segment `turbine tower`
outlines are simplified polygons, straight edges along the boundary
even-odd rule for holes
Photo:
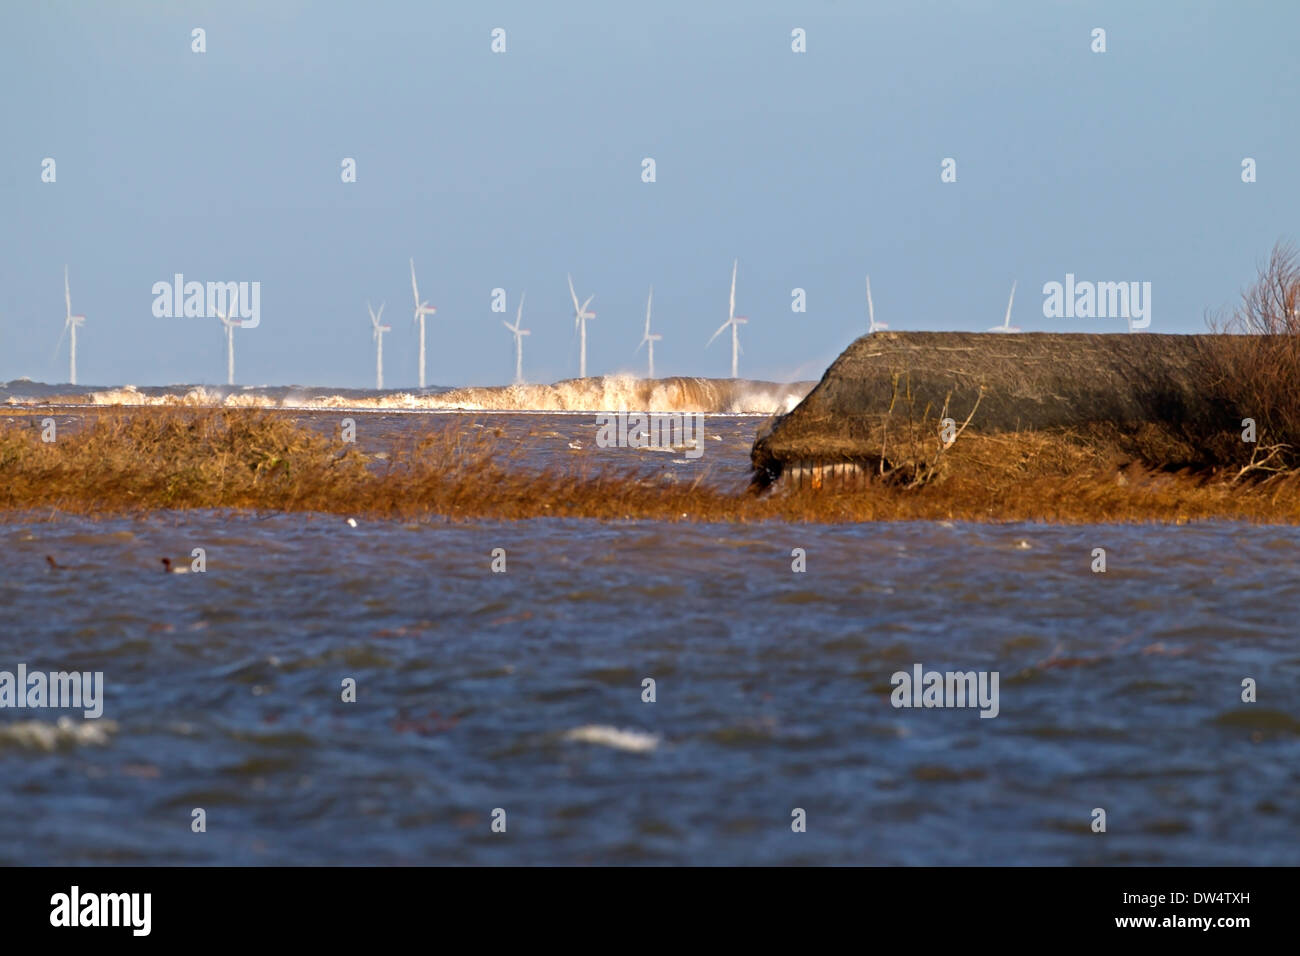
[[[651,309],[653,294],[653,287],[651,286],[647,302],[646,323],[644,335],[637,348],[637,352],[644,345],[648,345],[648,357],[649,361],[648,378],[654,380],[654,342],[662,340],[662,334],[650,334]]]
[[[70,384],[76,385],[76,331],[79,326],[83,325],[86,317],[82,315],[75,315],[71,312],[70,295],[70,289],[67,264],[65,266],[65,297],[66,313],[65,324],[56,345],[56,353],[61,342],[64,333],[68,333],[70,337]]]
[[[586,378],[586,321],[596,318],[596,313],[588,311],[587,307],[595,295],[589,296],[580,306],[573,284],[571,275],[568,275],[568,283],[575,310],[575,329],[579,330],[580,336],[580,378]]]
[[[1016,286],[1016,282],[1014,281],[1009,299],[1006,313],[1003,324],[989,329],[986,331],[998,333],[1017,333],[1021,331],[1020,327],[1010,326],[1012,307]]]
[[[426,336],[425,317],[436,314],[436,308],[428,305],[427,301],[422,301],[419,296],[414,265],[412,257],[410,264],[412,284],[415,304],[414,315],[414,322],[418,323],[419,329],[419,345],[418,374],[419,387],[423,389],[426,383],[425,370],[425,346]]]
[[[236,310],[237,298],[233,297],[227,304],[227,313],[218,311],[217,315],[224,327],[227,341],[227,384],[234,386],[234,344],[233,333],[234,329],[242,325],[242,319],[233,316]]]
[[[866,277],[866,291],[869,314],[869,327],[868,334],[884,329],[888,329],[888,325],[884,323],[877,323],[874,319],[874,308],[871,293],[869,276]]]
[[[730,295],[729,316],[726,322],[722,324],[706,344],[706,348],[730,325],[732,333],[732,356],[731,377],[734,379],[738,377],[738,357],[740,350],[738,335],[738,325],[747,323],[747,318],[735,315],[735,289],[738,260],[734,260],[733,265],[733,272]]]
[[[381,303],[378,313],[375,312],[367,301],[367,306],[373,330],[373,337],[377,345],[377,379],[376,390],[383,390],[382,337],[384,333],[391,330],[391,326],[379,323],[386,303]]]
[[[522,374],[522,337],[532,334],[528,331],[520,328],[524,300],[526,293],[521,295],[517,313],[516,322],[513,326],[503,320],[503,325],[514,334],[516,351],[516,365],[515,384],[522,384],[524,380]]]

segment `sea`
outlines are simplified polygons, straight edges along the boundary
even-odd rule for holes
[[[129,518],[22,512],[0,515],[0,671],[100,673],[102,716],[71,708],[0,707],[0,864],[583,865],[1295,865],[1300,862],[1300,658],[1294,612],[1300,601],[1300,529],[1207,522],[1178,526],[961,523],[729,524],[561,519],[502,522],[377,521],[340,515],[161,510]],[[533,465],[603,455],[740,490],[755,430],[812,385],[681,386],[652,400],[707,414],[703,455],[597,448],[591,403],[641,399],[617,385],[538,386],[517,409],[503,390],[383,394],[321,390],[78,389],[22,382],[0,385],[0,415],[43,411],[76,429],[107,404],[238,404],[288,408],[320,429],[352,416],[361,442],[380,445],[436,427],[492,428],[520,441]],[[997,706],[930,706],[901,690],[900,674],[982,674]]]

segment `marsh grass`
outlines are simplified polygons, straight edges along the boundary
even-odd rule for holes
[[[946,449],[932,479],[920,485],[877,474],[858,490],[798,494],[778,487],[766,494],[717,487],[699,477],[689,482],[647,477],[582,458],[561,468],[529,468],[525,449],[490,429],[473,427],[472,418],[445,420],[440,428],[378,452],[361,450],[281,413],[241,409],[112,409],[99,414],[49,445],[40,440],[39,415],[0,424],[0,508],[10,511],[119,515],[158,509],[237,509],[437,520],[510,520],[573,516],[600,520],[837,522],[926,519],[1065,522],[1180,522],[1214,518],[1300,524],[1300,480],[1293,472],[1238,477],[1238,468],[1181,472],[1142,465],[1103,429],[1072,433],[979,434],[973,427]]]

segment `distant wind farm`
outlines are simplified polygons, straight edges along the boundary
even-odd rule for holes
[[[226,386],[236,385],[235,352],[235,329],[257,328],[258,320],[241,318],[241,300],[249,283],[208,283],[207,312],[221,322],[225,340]],[[416,328],[417,389],[428,390],[427,355],[429,340],[428,319],[438,314],[438,309],[421,295],[413,256],[408,262],[413,299],[412,324]],[[730,379],[740,379],[740,326],[748,324],[748,317],[736,314],[739,259],[734,259],[725,320],[705,343],[706,349],[724,333],[731,332]],[[577,343],[577,378],[588,378],[587,345],[587,323],[597,317],[591,307],[595,293],[580,299],[571,273],[566,276]],[[65,317],[56,348],[56,355],[66,335],[69,340],[69,384],[77,385],[77,331],[85,324],[85,315],[72,312],[69,270],[65,265]],[[646,350],[646,378],[656,378],[655,345],[663,340],[663,334],[652,331],[654,288],[652,284],[647,295],[643,330],[633,354]],[[368,301],[367,305],[375,349],[375,389],[385,389],[383,336],[394,327],[381,322],[384,304],[376,312]],[[514,323],[501,320],[514,339],[514,372],[511,384],[526,384],[523,368],[523,338],[533,333],[521,326],[524,295],[520,295]],[[890,329],[890,325],[875,318],[870,275],[866,277],[867,334]],[[1003,323],[986,329],[990,333],[1016,333],[1022,330],[1010,323],[1016,288],[1014,281]],[[181,315],[181,300],[186,302],[184,314],[191,316],[188,292],[182,294],[178,286],[176,312]],[[1136,328],[1130,320],[1129,332]]]

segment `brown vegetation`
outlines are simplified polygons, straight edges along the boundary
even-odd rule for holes
[[[1244,291],[1240,305],[1226,320],[1211,321],[1212,330],[1230,334],[1215,336],[1209,366],[1212,389],[1225,401],[1256,423],[1257,440],[1247,467],[1253,470],[1279,472],[1300,467],[1300,256],[1291,244],[1276,244],[1267,263],[1260,267],[1256,281]]]
[[[1163,473],[1100,450],[1114,446],[1096,431],[999,435],[964,434],[943,453],[934,479],[912,488],[887,476],[874,476],[863,489],[815,494],[775,493],[760,495],[693,484],[646,479],[581,462],[572,468],[540,472],[521,466],[516,447],[483,428],[448,427],[388,452],[386,458],[368,454],[279,413],[237,409],[110,410],[96,416],[77,432],[43,444],[36,417],[0,426],[0,508],[28,513],[49,509],[91,515],[131,513],[149,509],[222,508],[320,512],[373,517],[458,520],[569,517],[740,522],[773,520],[827,522],[915,519],[1170,522],[1215,518],[1300,523],[1300,479],[1288,473],[1233,483],[1236,471]]]
[[[922,519],[1078,522],[1178,522],[1214,518],[1300,524],[1300,255],[1279,244],[1232,316],[1208,336],[983,336],[955,333],[879,333],[853,342],[796,410],[767,424],[755,445],[753,459],[761,485],[778,478],[784,466],[850,462],[853,488],[837,488],[814,468],[810,494],[778,481],[768,494],[653,478],[596,465],[586,456],[570,467],[539,471],[528,466],[525,450],[464,417],[386,452],[366,452],[279,413],[247,409],[117,409],[101,412],[79,431],[42,443],[38,417],[20,417],[0,427],[0,509],[28,512],[47,509],[95,515],[154,509],[227,508],[453,520],[565,517],[743,522],[768,520],[826,522]],[[1241,419],[1255,419],[1257,442],[1243,441]]]

